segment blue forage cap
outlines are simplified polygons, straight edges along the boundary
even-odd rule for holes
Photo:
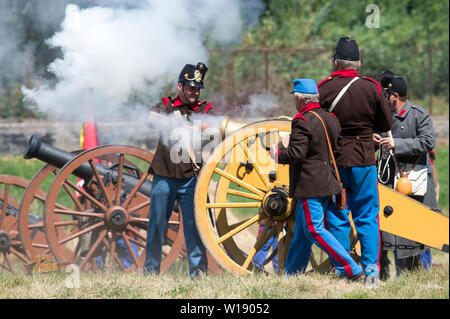
[[[313,79],[294,79],[293,82],[294,87],[292,91],[289,93],[301,93],[314,94],[318,94],[318,91],[316,83]]]

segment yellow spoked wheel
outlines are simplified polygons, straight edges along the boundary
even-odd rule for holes
[[[274,255],[278,255],[278,269],[283,271],[289,245],[293,234],[295,221],[295,202],[288,197],[289,181],[289,166],[278,164],[269,156],[270,145],[278,143],[281,135],[290,133],[291,122],[286,120],[271,120],[258,122],[244,127],[225,139],[213,152],[199,174],[195,194],[195,216],[198,229],[203,242],[213,257],[224,270],[239,273],[247,273],[260,270],[273,272],[274,268],[267,263]],[[268,241],[276,241],[278,247],[266,256],[266,268],[263,263],[256,267],[253,260],[257,253]],[[328,270],[330,264],[325,256],[319,254],[318,248],[314,246],[311,261],[312,269],[324,271]]]

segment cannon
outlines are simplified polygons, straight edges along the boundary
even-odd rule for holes
[[[0,268],[14,274],[21,272],[25,272],[25,266],[32,263],[32,258],[28,253],[21,239],[22,237],[18,223],[18,218],[20,214],[20,201],[28,184],[27,180],[20,177],[8,175],[0,175]],[[45,245],[46,241],[44,233],[36,231],[30,234],[30,242],[38,246]],[[30,214],[27,218],[26,225],[35,225],[40,222],[37,216]],[[43,195],[41,192],[37,195]]]
[[[75,155],[64,151],[54,147],[41,141],[38,136],[33,134],[26,146],[23,156],[25,159],[36,158],[44,162],[59,168],[63,167],[67,163],[74,159]],[[95,176],[95,171],[102,176],[109,176],[113,182],[117,183],[119,170],[114,166],[109,167],[102,164],[94,162],[95,170],[87,163],[83,163],[72,172],[72,174],[88,182]],[[123,183],[133,188],[139,182],[139,178],[123,170],[122,175]],[[151,180],[145,179],[139,188],[139,192],[150,198],[151,193]]]
[[[49,162],[50,171],[56,176],[45,199],[43,222],[33,226],[21,221],[19,226],[29,230],[43,226],[48,245],[26,243],[51,251],[59,263],[76,263],[83,269],[91,269],[97,271],[102,267],[110,269],[117,267],[123,270],[141,268],[144,256],[146,223],[148,222],[149,193],[151,186],[148,168],[152,158],[151,154],[137,148],[126,146],[103,146],[76,154],[69,154],[45,144],[34,137],[27,146],[24,155],[29,158],[36,157]],[[290,134],[290,119],[282,117],[249,124],[235,122],[227,118],[222,122],[221,131],[223,140],[210,155],[200,171],[195,192],[195,219],[200,236],[208,251],[209,259],[225,271],[244,273],[259,271],[253,264],[253,258],[270,237],[276,236],[279,246],[267,259],[266,264],[277,253],[279,261],[279,269],[283,269],[294,227],[295,208],[287,193],[289,186],[288,166],[276,163],[269,156],[270,145],[278,142],[283,134]],[[448,217],[389,188],[379,185],[380,205],[379,224],[383,230],[427,245],[448,252]],[[162,267],[169,265],[183,252],[182,225],[180,216],[172,214],[167,232],[167,248],[162,252],[165,256]],[[313,247],[310,263],[312,271],[330,271],[330,263],[317,247]],[[357,260],[361,252],[354,226],[350,234],[352,256]],[[124,264],[117,252],[119,238],[123,247],[128,253],[128,265]],[[85,185],[80,190],[75,183],[76,176],[85,179]],[[260,234],[258,225],[263,219],[267,226]],[[266,265],[264,271],[273,272],[270,265]],[[148,188],[141,193],[141,185]]]
[[[48,249],[59,264],[76,264],[83,270],[89,269],[94,271],[119,269],[127,271],[141,269],[145,258],[145,247],[151,189],[151,180],[148,171],[153,155],[146,151],[135,147],[118,145],[102,146],[76,154],[69,153],[42,142],[37,136],[33,134],[25,148],[24,157],[40,159],[47,164],[33,179],[28,188],[28,196],[24,197],[21,208],[25,217],[30,207],[33,195],[37,190],[41,182],[49,175],[53,175],[54,179],[46,196],[41,215],[43,221],[38,225],[28,226],[23,217],[18,220],[24,235],[24,244],[31,255],[36,254],[35,249]],[[179,256],[184,243],[181,214],[174,211],[170,218],[164,247],[161,271],[165,271]],[[29,240],[31,230],[42,226],[48,243],[39,247]],[[77,186],[76,177],[85,181],[82,187]]]
[[[224,270],[239,273],[249,273],[257,270],[252,261],[256,253],[272,236],[276,236],[278,243],[277,249],[279,269],[283,269],[294,227],[295,208],[287,194],[289,183],[288,165],[277,164],[269,155],[270,145],[279,142],[281,136],[290,132],[292,123],[284,118],[279,118],[248,124],[241,124],[239,129],[227,137],[223,141],[214,151],[203,166],[199,174],[195,191],[195,218],[201,239],[214,259]],[[410,239],[448,253],[449,229],[448,217],[408,197],[382,185],[378,185],[380,201],[379,221],[381,230]],[[318,248],[314,246],[310,262],[312,271],[330,271],[330,261],[324,258]],[[349,235],[351,239],[351,255],[358,260],[360,253],[359,242],[354,227]],[[258,234],[258,223],[266,219],[264,231]],[[264,271],[274,272],[270,266],[266,265]],[[227,120],[233,127],[239,126]]]

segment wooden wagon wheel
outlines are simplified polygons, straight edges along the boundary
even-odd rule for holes
[[[19,204],[25,190],[29,183],[27,180],[20,177],[8,175],[0,175],[0,208],[1,212],[0,219],[0,261],[0,268],[8,271],[13,274],[17,274],[21,271],[25,271],[24,266],[30,263],[31,260],[24,247],[18,225],[19,208]],[[39,243],[45,243],[45,237],[42,232],[33,238],[34,242]]]
[[[25,190],[25,192],[20,203],[18,220],[20,236],[24,247],[28,255],[32,260],[37,256],[51,254],[47,240],[45,235],[44,222],[43,223],[44,215],[45,201],[47,194],[42,188],[42,184],[49,179],[53,180],[60,168],[47,164],[37,172],[31,180]],[[62,223],[61,219],[57,222],[60,227],[68,226],[67,223]],[[64,205],[60,203],[55,204],[60,208],[64,208]],[[64,236],[63,231],[58,231],[59,236]],[[81,153],[81,151],[73,151],[74,155]],[[39,238],[39,240],[35,240],[35,238]]]
[[[58,173],[49,190],[45,205],[44,225],[49,246],[57,261],[76,264],[82,269],[91,269],[96,271],[100,268],[105,267],[110,270],[115,269],[142,269],[145,256],[146,237],[150,199],[150,194],[142,190],[150,184],[148,171],[153,155],[145,150],[129,146],[102,146],[81,153],[63,167]],[[162,261],[161,271],[166,270],[177,258],[184,242],[181,219],[181,214],[173,213],[170,219],[166,239],[165,257]],[[74,171],[83,165],[91,167],[92,179],[84,184],[83,189],[79,189],[72,180]],[[63,221],[70,222],[65,231],[68,235],[61,238],[57,236],[58,226],[56,216],[62,216]],[[75,205],[71,208],[60,208],[55,204],[59,196],[69,196]],[[109,157],[105,166],[96,164],[96,160],[103,157]],[[64,253],[62,247],[72,252],[70,254]],[[134,186],[126,182],[130,180],[134,181]],[[75,192],[80,193],[79,197],[75,196]],[[110,160],[113,156],[117,160]]]
[[[213,257],[222,268],[228,271],[243,273],[255,271],[252,261],[257,251],[274,235],[279,244],[277,249],[279,270],[283,270],[295,222],[295,205],[287,195],[289,184],[289,165],[280,165],[270,158],[269,151],[271,145],[279,141],[280,135],[289,133],[291,129],[291,121],[281,120],[270,120],[251,124],[239,130],[224,140],[215,150],[203,167],[199,175],[195,192],[195,216],[198,229],[203,242]],[[314,244],[311,265],[314,270],[323,271],[329,268],[328,260],[319,261],[319,249]],[[258,235],[258,223],[264,219],[267,227]],[[274,271],[269,269],[264,271]]]

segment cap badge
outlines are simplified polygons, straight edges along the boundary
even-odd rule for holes
[[[200,71],[196,69],[194,72],[194,76],[193,78],[189,78],[188,75],[188,73],[185,73],[184,76],[185,79],[191,81],[201,82],[202,80],[202,75]]]

